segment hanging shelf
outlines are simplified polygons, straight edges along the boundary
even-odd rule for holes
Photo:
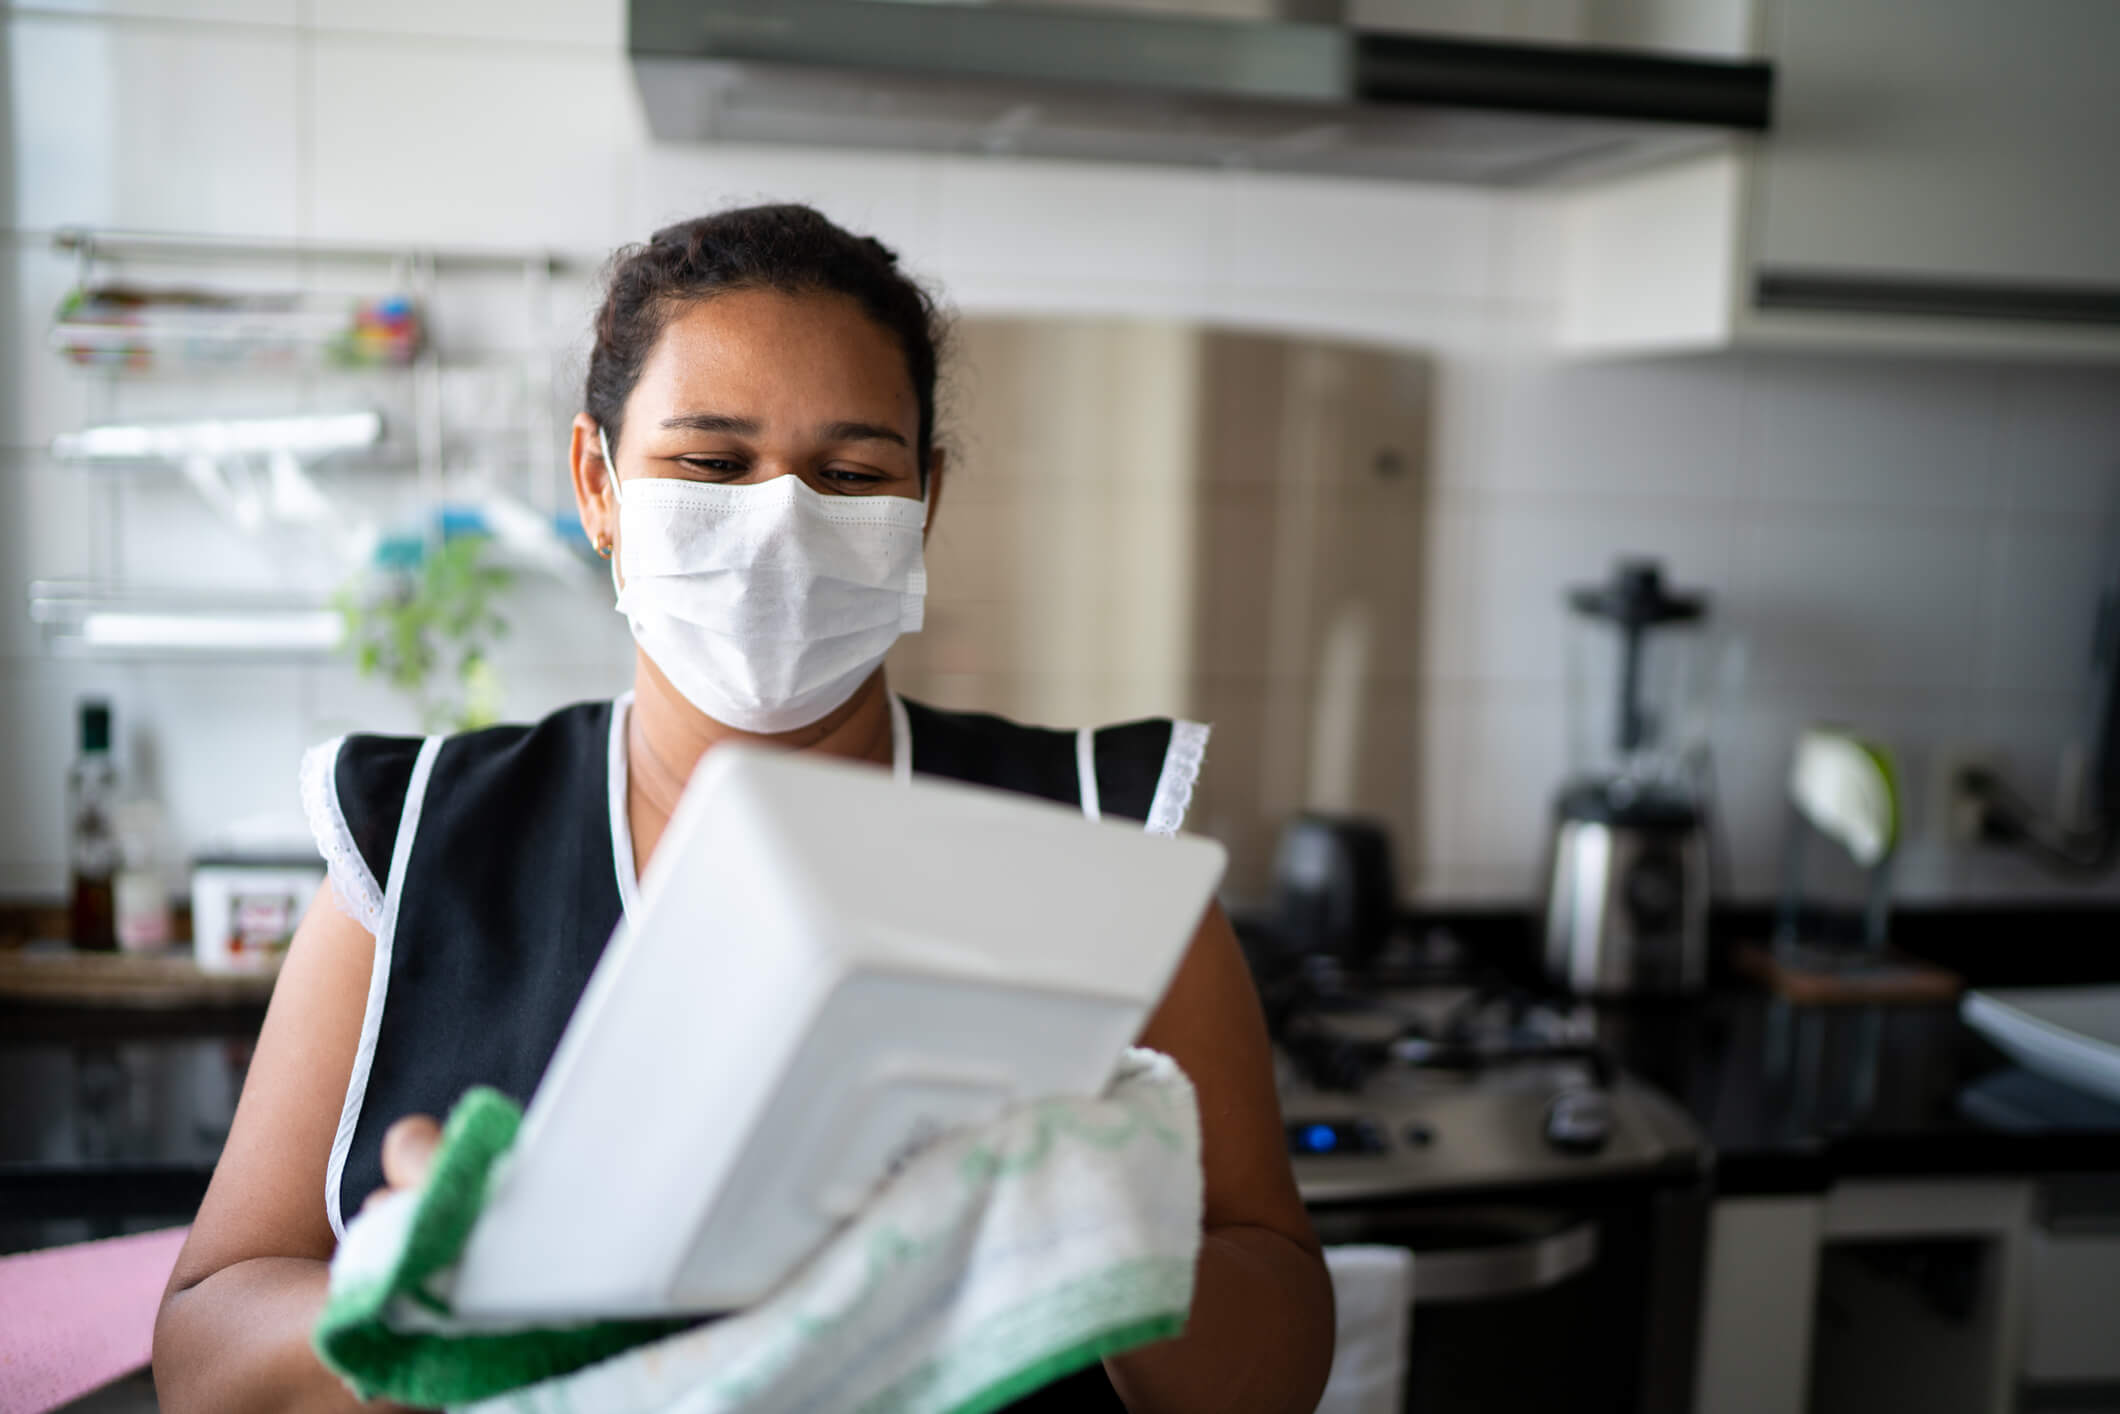
[[[387,539],[438,541],[470,515],[512,566],[590,582],[581,547],[558,523],[572,509],[560,477],[551,286],[556,277],[588,271],[588,263],[551,252],[237,239],[67,228],[53,242],[77,261],[76,287],[58,312],[49,339],[56,352],[100,380],[105,416],[53,440],[54,457],[109,470],[161,468],[189,483],[223,518],[248,535],[274,535],[282,524],[339,528],[326,542],[352,573]],[[97,518],[106,529],[88,575],[32,585],[29,609],[54,652],[103,656],[320,657],[336,650],[344,634],[338,613],[311,590],[276,593],[131,583],[117,529],[122,477],[96,478]],[[407,379],[376,408],[343,407],[269,417],[218,415],[214,393],[190,420],[172,422],[122,415],[123,389],[164,375],[213,378],[208,388],[317,372],[369,372]],[[452,349],[432,322],[445,279],[520,274],[525,318],[520,348]],[[325,459],[370,470],[411,463],[422,509],[415,521],[394,531],[350,512],[308,469]],[[447,368],[518,369],[523,380],[520,421],[444,426],[442,377]],[[504,473],[467,489],[460,472],[498,466]],[[240,266],[250,290],[220,289]]]

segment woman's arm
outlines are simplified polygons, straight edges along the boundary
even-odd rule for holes
[[[272,997],[227,1143],[163,1298],[154,1337],[154,1374],[161,1407],[172,1414],[243,1414],[247,1411],[344,1411],[366,1408],[317,1360],[309,1345],[309,1332],[324,1302],[328,1262],[336,1244],[324,1207],[326,1167],[359,1039],[374,948],[372,937],[320,891],[296,933]]]
[[[1326,1381],[1334,1343],[1334,1298],[1319,1246],[1294,1185],[1273,1079],[1269,1046],[1257,996],[1228,919],[1212,905],[1140,1043],[1171,1055],[1194,1083],[1199,1102],[1205,1178],[1205,1231],[1190,1318],[1183,1336],[1107,1360],[1107,1371],[1132,1414],[1189,1414],[1198,1411],[1304,1414],[1313,1409]]]

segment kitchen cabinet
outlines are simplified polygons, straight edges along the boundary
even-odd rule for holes
[[[2120,51],[2120,9],[2104,0],[1937,0],[1914,11],[1888,0],[1760,0],[1753,17],[1755,48],[1777,66],[1775,130],[1740,147],[1558,197],[1565,255],[1560,342],[1574,353],[1658,352],[1740,345],[1780,345],[2100,358],[2120,358],[2120,196],[2120,87],[2110,83],[2110,58]]]
[[[1805,1414],[1822,1203],[1816,1194],[1725,1199],[1716,1203],[1710,1220],[1694,1407],[1696,1414]]]
[[[2026,1288],[2025,1263],[2037,1187],[2031,1180],[2006,1178],[1913,1181],[1877,1179],[1843,1182],[1827,1192],[1822,1212],[1820,1257],[1811,1357],[1809,1410],[1818,1414],[1897,1408],[1928,1410],[1932,1414],[2006,1414],[2015,1408]]]
[[[2120,1177],[2087,1174],[2045,1185],[2030,1234],[2025,1262],[2026,1288],[2022,1375],[2029,1391],[2100,1390],[2108,1408],[2120,1404],[2120,1344],[2114,1341],[2114,1312],[2120,1309]]]
[[[2034,1178],[1842,1181],[1820,1194],[1745,1196],[1718,1201],[1711,1218],[1695,1401],[1698,1414],[1818,1414],[1886,1408],[1997,1414],[2022,1406],[2054,1407],[2063,1396],[2103,1408],[2120,1388],[2120,1356],[2112,1341],[2111,1312],[2120,1292],[2120,1181],[2096,1174]]]

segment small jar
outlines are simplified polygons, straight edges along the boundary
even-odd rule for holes
[[[161,866],[161,811],[153,801],[131,801],[117,807],[114,813],[120,863],[112,883],[116,941],[127,952],[157,952],[169,946],[173,939],[169,890]]]

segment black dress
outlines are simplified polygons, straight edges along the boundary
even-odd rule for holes
[[[351,735],[315,748],[303,762],[303,802],[342,905],[376,937],[375,960],[356,1059],[329,1162],[325,1203],[335,1233],[381,1182],[380,1146],[387,1125],[409,1113],[444,1114],[467,1087],[482,1083],[527,1103],[610,936],[633,899],[636,874],[626,810],[625,714],[630,699],[565,707],[533,725],[501,727],[445,738]],[[1102,815],[1142,820],[1152,832],[1175,832],[1189,800],[1208,733],[1200,724],[1154,719],[1077,732],[1022,726],[994,716],[940,711],[892,698],[895,769],[1026,793]],[[1094,1366],[1010,1407],[1025,1410],[1119,1408],[1100,1367]]]

